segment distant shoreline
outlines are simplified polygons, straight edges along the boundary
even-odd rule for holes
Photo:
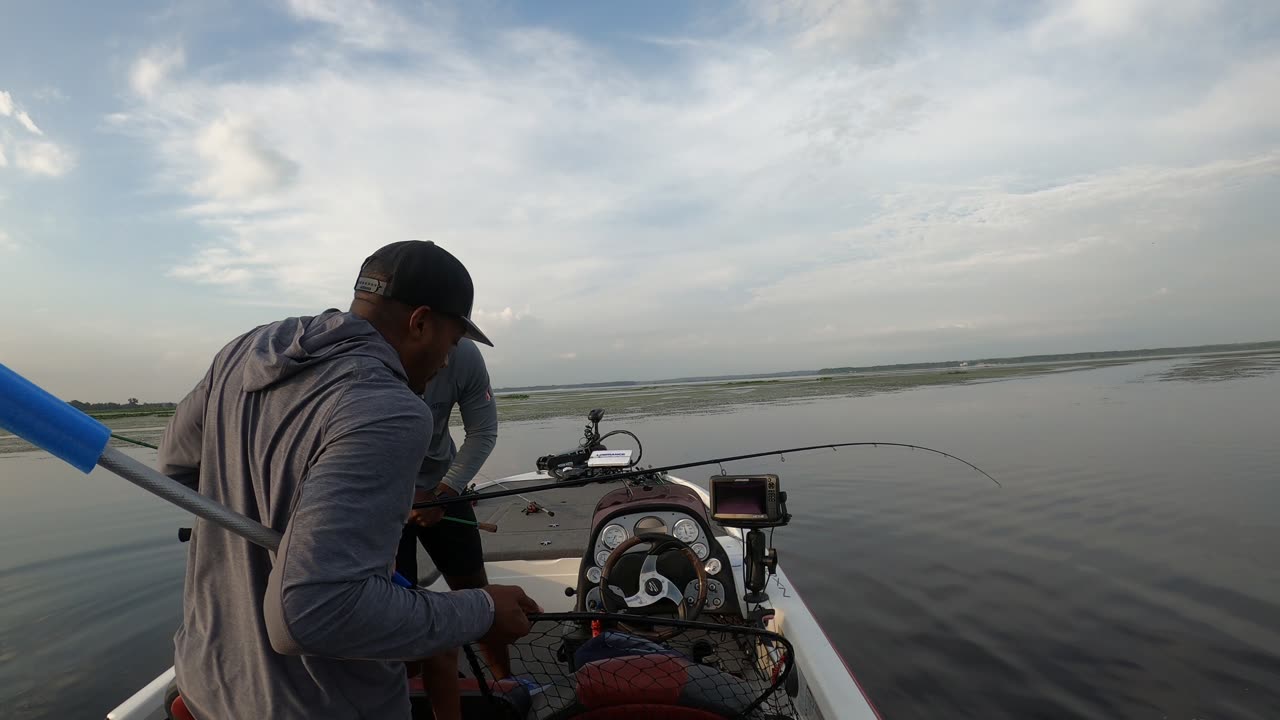
[[[1187,361],[1153,375],[1152,380],[1206,382],[1254,377],[1280,372],[1280,342],[1210,351],[1146,353],[1083,359],[1062,356],[1047,362],[978,363],[968,365],[765,378],[640,385],[609,388],[570,388],[531,393],[497,393],[499,423],[585,416],[593,408],[606,408],[610,416],[635,418],[683,414],[728,412],[741,405],[869,396],[922,389],[1016,380],[1125,365],[1153,360],[1183,358]],[[114,432],[145,442],[157,443],[167,423],[158,419],[173,415],[171,406],[152,410],[139,404],[126,411],[100,412],[100,417]],[[0,456],[32,448],[14,436],[0,433]],[[454,416],[451,425],[459,426],[460,417]]]
[[[764,373],[694,376],[648,380],[622,380],[602,382],[512,386],[494,388],[494,392],[501,398],[509,400],[525,400],[530,392],[618,389],[705,383],[753,382],[780,379],[799,379],[808,377],[839,376],[869,373],[892,374],[903,372],[1056,363],[1086,361],[1120,360],[1182,355],[1204,355],[1218,353],[1280,349],[1280,340],[1261,342],[1052,354],[864,366],[849,366]],[[84,403],[73,400],[69,403],[96,419],[112,419],[149,416],[166,417],[173,415],[175,403],[146,403],[131,405],[124,403]]]
[[[648,380],[625,380],[589,383],[512,386],[495,388],[495,393],[503,394],[548,391],[617,388],[703,383],[827,376],[860,373],[890,373],[899,371],[943,369],[950,368],[1055,363],[1059,362],[1088,361],[1229,352],[1280,349],[1280,340],[1256,342],[1176,347],[1016,356],[1012,357],[953,360],[868,366],[853,366],[761,373],[684,377]]]

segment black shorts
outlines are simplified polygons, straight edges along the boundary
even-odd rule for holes
[[[420,541],[432,561],[443,575],[451,577],[477,576],[484,570],[483,551],[479,531],[476,527],[442,520],[431,527],[424,527],[414,524],[407,524],[403,531],[396,558],[397,571],[413,583],[418,583],[417,556],[417,545]],[[463,519],[474,522],[476,518],[471,502],[459,502],[446,506],[445,516]]]

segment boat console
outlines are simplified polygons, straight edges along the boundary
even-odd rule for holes
[[[703,614],[743,614],[733,574],[740,552],[732,558],[724,545],[740,545],[713,522],[697,492],[685,485],[655,483],[619,488],[607,493],[597,504],[592,521],[591,540],[583,556],[577,587],[577,611],[626,611],[638,614],[694,619]]]

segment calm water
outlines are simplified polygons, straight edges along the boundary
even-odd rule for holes
[[[1280,443],[1280,374],[1234,373],[1210,383],[1193,371],[1162,382],[1154,374],[1188,365],[1186,360],[1151,362],[996,383],[918,390],[868,397],[720,408],[714,412],[604,424],[635,430],[645,443],[646,461],[677,462],[708,455],[848,439],[915,442],[940,447],[978,464],[1005,482],[1002,490],[960,465],[929,454],[893,449],[845,450],[734,464],[728,471],[779,471],[790,494],[794,523],[776,535],[781,561],[886,718],[1280,718]],[[81,476],[45,455],[0,456],[0,716],[94,719],[169,665],[182,576],[183,548],[174,537],[185,516],[106,473]],[[496,475],[531,469],[534,456],[575,444],[583,418],[507,424],[485,474]]]

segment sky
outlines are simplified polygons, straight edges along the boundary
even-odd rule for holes
[[[481,0],[463,3],[300,0],[6,3],[0,22],[0,361],[66,399],[171,401],[189,391],[222,345],[258,324],[348,305],[359,262],[380,245],[406,239],[434,240],[464,261],[477,284],[474,318],[497,345],[483,350],[496,387],[1280,339],[1280,3],[1197,0],[849,0],[606,3]]]

